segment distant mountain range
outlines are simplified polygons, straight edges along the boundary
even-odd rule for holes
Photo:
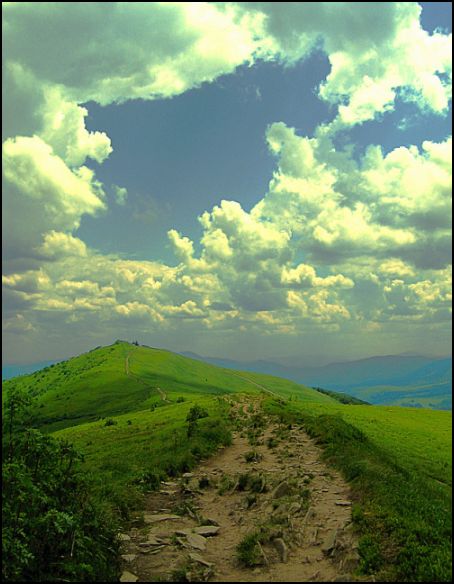
[[[399,355],[379,356],[347,362],[333,363],[319,367],[298,367],[285,365],[276,362],[260,360],[245,362],[219,358],[203,357],[191,352],[184,352],[183,355],[227,368],[270,374],[315,387],[344,392],[374,404],[411,406],[416,407],[430,407],[436,409],[452,409],[452,357],[435,359],[434,358],[416,355]]]
[[[58,361],[45,361],[29,364],[10,364],[2,365],[2,379],[4,380],[12,378],[18,376],[32,373],[40,370],[44,368],[57,362]]]

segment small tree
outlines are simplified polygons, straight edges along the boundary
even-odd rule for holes
[[[189,411],[186,420],[188,424],[187,436],[189,437],[193,436],[197,428],[197,421],[202,418],[208,417],[208,413],[205,409],[198,405],[194,405]]]

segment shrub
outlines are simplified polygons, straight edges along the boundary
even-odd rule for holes
[[[197,421],[203,418],[208,417],[208,413],[205,409],[198,405],[193,405],[188,413],[186,420],[188,423],[187,436],[190,437],[194,434],[197,428]]]
[[[249,463],[252,462],[259,462],[262,458],[262,457],[257,451],[253,450],[254,451],[250,451],[245,454],[244,455],[245,461]]]
[[[77,582],[118,580],[118,544],[116,538],[116,524],[102,502],[93,493],[92,487],[79,473],[78,466],[81,456],[70,444],[57,440],[34,429],[24,428],[25,402],[20,394],[14,394],[7,399],[2,428],[3,445],[2,454],[2,468],[3,486],[2,491],[3,547],[2,579],[6,581],[70,581]]]
[[[276,439],[273,437],[269,437],[266,442],[267,447],[271,449],[276,447],[278,443]]]
[[[210,485],[210,479],[207,477],[201,477],[199,480],[199,488],[202,489],[208,488]]]
[[[246,567],[253,567],[260,563],[261,563],[262,557],[261,551],[259,546],[260,540],[260,535],[257,533],[252,533],[245,536],[242,541],[238,544],[236,549],[237,553],[237,557],[240,564]]]
[[[227,475],[223,475],[220,481],[218,488],[218,493],[219,495],[223,495],[227,492],[231,490],[235,486],[235,482],[232,477],[230,477]]]
[[[140,488],[145,491],[152,491],[157,490],[160,486],[161,480],[163,480],[165,476],[163,472],[156,469],[151,469],[142,472],[139,476],[132,481],[134,485],[139,485]]]

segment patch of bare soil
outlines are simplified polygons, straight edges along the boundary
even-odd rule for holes
[[[243,402],[235,405],[238,429],[234,434],[232,444],[177,481],[163,483],[160,492],[148,494],[143,518],[127,533],[119,535],[122,540],[123,581],[153,582],[158,581],[267,582],[347,582],[368,580],[353,575],[358,565],[357,543],[351,524],[351,503],[349,487],[338,473],[321,462],[321,450],[301,427],[287,427],[263,415],[258,402],[247,404]]]

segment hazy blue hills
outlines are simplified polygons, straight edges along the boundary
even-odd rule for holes
[[[259,372],[286,378],[307,385],[346,393],[374,404],[419,407],[428,407],[436,409],[452,409],[452,357],[438,359],[416,355],[401,355],[379,356],[347,362],[333,363],[319,367],[300,367],[284,365],[276,362],[259,360],[247,362],[218,358],[203,357],[193,353],[183,353],[184,355],[228,368]]]
[[[4,380],[12,378],[17,376],[30,374],[40,370],[46,367],[55,363],[57,361],[43,361],[39,362],[30,364],[8,364],[2,365],[2,379]]]

